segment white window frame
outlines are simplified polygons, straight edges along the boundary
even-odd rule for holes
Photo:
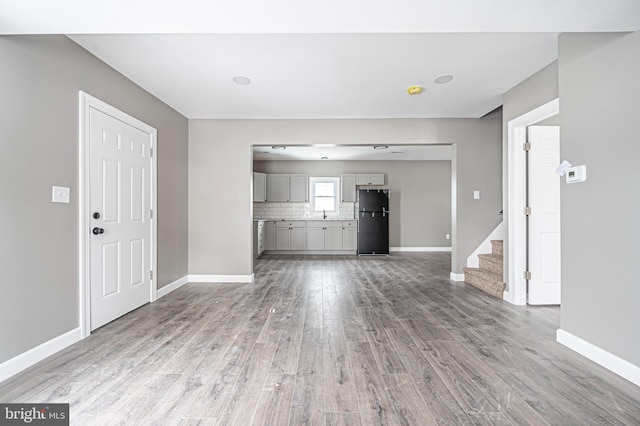
[[[334,211],[326,211],[325,214],[329,217],[335,217],[339,216],[340,208],[340,177],[310,177],[309,180],[310,204],[310,210],[312,215],[322,214],[322,211],[315,211],[315,183],[333,183],[335,191],[334,194],[335,199],[334,204]]]

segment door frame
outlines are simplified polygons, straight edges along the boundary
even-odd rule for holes
[[[535,124],[559,113],[559,99],[557,98],[532,110],[508,122],[508,130],[507,143],[508,151],[507,164],[508,168],[507,179],[507,187],[508,201],[506,209],[506,216],[508,220],[507,241],[507,252],[506,263],[508,270],[507,282],[508,288],[503,295],[504,300],[516,305],[527,305],[527,284],[524,275],[526,267],[526,222],[524,212],[526,205],[526,155],[523,146],[526,141],[527,127]]]
[[[156,129],[102,101],[82,91],[79,91],[79,164],[78,189],[79,209],[78,246],[79,260],[78,264],[79,298],[79,323],[81,331],[81,338],[86,338],[90,333],[91,304],[90,293],[90,245],[89,218],[91,213],[90,208],[90,152],[89,145],[90,141],[89,112],[91,107],[141,130],[151,135],[151,147],[153,151],[151,158],[150,207],[154,213],[154,217],[149,221],[151,238],[150,245],[150,269],[153,273],[153,277],[150,281],[150,287],[149,302],[157,300],[157,159],[157,133]]]

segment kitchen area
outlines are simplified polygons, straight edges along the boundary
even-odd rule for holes
[[[304,173],[268,173],[254,172],[253,176],[254,222],[253,220],[254,258],[266,252],[277,252],[283,254],[388,254],[388,227],[377,230],[387,245],[376,253],[367,253],[358,247],[358,216],[369,218],[372,212],[359,211],[357,188],[366,187],[368,191],[383,192],[388,196],[388,190],[381,189],[385,182],[385,173],[345,173],[335,177],[324,178],[312,177]],[[379,218],[389,218],[388,204],[385,212],[380,212]]]
[[[252,232],[254,258],[266,253],[289,254],[306,254],[383,255],[398,251],[413,251],[450,250],[451,242],[450,238],[452,219],[452,183],[451,148],[446,146],[359,146],[341,147],[275,146],[253,146]]]

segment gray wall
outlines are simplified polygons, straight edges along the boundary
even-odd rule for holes
[[[2,196],[0,211],[0,263],[2,274],[0,289],[0,363],[79,326],[78,315],[78,91],[82,90],[140,119],[158,130],[158,281],[161,286],[187,274],[187,223],[188,123],[186,119],[63,36],[2,36],[0,40],[0,141],[2,152],[0,159],[0,192]],[[71,204],[54,204],[50,202],[52,184],[71,187]]]
[[[367,120],[189,120],[189,274],[246,275],[252,273],[251,237],[252,203],[251,189],[252,181],[252,145],[332,143],[341,144],[412,144],[441,143],[456,144],[457,162],[456,191],[457,217],[452,223],[452,270],[460,274],[468,256],[502,219],[498,214],[502,207],[502,138],[501,134],[502,114],[498,111],[479,119],[407,119]],[[473,190],[481,190],[482,200],[473,200]]]
[[[558,62],[554,61],[507,92],[503,96],[503,177],[503,200],[504,222],[503,226],[506,234],[509,224],[507,175],[508,177],[508,160],[511,148],[508,144],[508,122],[525,114],[559,97],[558,82]],[[508,259],[504,266],[504,276],[508,286],[509,266]],[[504,253],[508,254],[508,242],[505,238],[504,245]],[[550,120],[547,125],[551,124]]]
[[[640,83],[640,33],[627,34],[566,34],[559,37],[559,79],[562,128],[561,155],[575,165],[587,165],[587,182],[569,185],[563,182],[561,192],[562,224],[562,329],[640,367],[640,334],[638,330],[640,290],[636,268],[640,257],[640,220],[640,178],[637,173],[640,154]]]
[[[253,170],[268,173],[306,173],[310,176],[324,177],[335,176],[345,173],[365,173],[380,172],[385,174],[385,187],[390,189],[390,224],[389,234],[391,247],[449,247],[451,241],[445,239],[445,234],[451,234],[451,161],[255,161]]]

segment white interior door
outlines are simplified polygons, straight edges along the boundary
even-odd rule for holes
[[[528,285],[528,304],[561,304],[561,280],[560,195],[560,177],[554,172],[560,161],[560,138],[558,126],[532,126],[528,128],[530,147],[529,155],[529,204],[531,211],[529,218],[529,269],[531,276]]]
[[[150,301],[151,239],[150,215],[151,151],[152,135],[91,107],[89,114],[90,159],[90,185],[89,201],[91,216],[88,220],[90,236],[90,329],[93,330]]]

